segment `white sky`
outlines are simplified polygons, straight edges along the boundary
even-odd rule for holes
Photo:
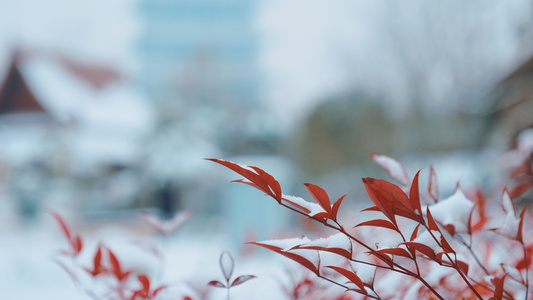
[[[396,105],[402,107],[407,98],[402,76],[403,71],[395,60],[395,49],[387,48],[387,40],[379,23],[392,10],[398,9],[398,15],[404,22],[417,14],[417,9],[424,11],[423,0],[400,1],[336,0],[327,1],[308,0],[258,0],[260,7],[257,21],[261,42],[261,63],[267,83],[262,85],[265,99],[276,114],[289,125],[305,116],[321,98],[349,86],[357,85],[376,90],[388,85],[396,96]],[[0,0],[0,66],[5,63],[9,46],[19,44],[60,50],[84,56],[90,59],[118,64],[122,69],[137,71],[139,62],[135,54],[135,43],[141,23],[136,13],[138,0],[20,0],[14,1]],[[532,13],[527,0],[485,1],[472,0],[468,6],[461,1],[436,2],[448,12],[469,13],[474,12],[480,27],[486,26],[495,47],[479,54],[489,60],[495,57],[494,66],[503,68],[513,61],[516,51],[509,38],[513,28],[513,22],[520,22]],[[447,67],[442,65],[432,80],[447,84]],[[426,25],[413,18],[412,28],[417,29]],[[445,86],[435,83],[433,89],[437,92]]]
[[[31,46],[48,49],[57,49],[63,52],[72,53],[88,59],[104,62],[111,62],[125,68],[135,67],[136,61],[133,56],[133,44],[135,40],[139,23],[134,13],[136,0],[93,0],[89,1],[81,0],[18,0],[14,1],[6,0],[0,0],[0,65],[5,62],[6,56],[13,45],[21,44],[25,46]]]

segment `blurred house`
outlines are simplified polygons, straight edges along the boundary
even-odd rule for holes
[[[84,61],[55,52],[36,49],[18,49],[12,54],[0,80],[0,165],[3,171],[1,182],[7,195],[16,199],[30,210],[35,203],[44,201],[48,196],[71,191],[76,194],[67,197],[94,196],[91,192],[97,190],[106,194],[94,198],[129,199],[136,187],[131,176],[122,174],[113,178],[108,176],[119,173],[126,167],[137,164],[140,146],[151,127],[151,110],[143,95],[128,78],[112,67]],[[60,181],[61,177],[70,182],[67,187]],[[62,184],[61,189],[56,189],[56,184]],[[113,181],[120,184],[109,184]]]
[[[4,146],[0,153],[2,160],[19,161],[15,156],[22,156],[21,151],[30,151],[22,160],[39,159],[38,155],[45,155],[44,160],[55,156],[43,151],[43,146],[55,140],[62,140],[71,164],[80,164],[80,167],[92,164],[126,162],[134,158],[137,143],[142,134],[149,130],[150,122],[150,110],[142,95],[123,74],[111,67],[88,63],[52,51],[34,50],[18,50],[13,53],[0,85],[0,137]],[[31,143],[37,143],[37,136],[30,136],[29,130],[43,139],[37,148]]]

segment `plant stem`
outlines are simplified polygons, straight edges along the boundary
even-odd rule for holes
[[[478,299],[483,300],[481,296],[466,277],[458,266],[457,264],[457,260],[453,260],[449,255],[444,249],[441,243],[435,236],[433,233],[426,224],[423,224],[423,225],[438,245],[438,246],[442,248],[444,252],[443,252],[450,262],[452,264],[463,280],[468,286],[476,296]],[[441,233],[439,229],[439,232],[442,236],[442,231]]]
[[[385,255],[375,251],[374,249],[352,235],[347,232],[340,224],[335,221],[338,227],[329,224],[325,221],[312,217],[307,214],[292,207],[284,203],[280,202],[279,204],[299,214],[312,219],[320,223],[329,228],[333,229],[342,233],[371,252],[373,254],[379,258],[384,262],[388,264],[388,262],[400,269],[402,272],[401,273],[414,277],[422,283],[440,300],[444,300],[444,298],[426,281],[419,275],[416,274],[402,266],[396,263],[391,259]],[[391,272],[392,271],[400,272],[398,269],[390,268]]]
[[[526,248],[524,243],[522,242],[521,242],[523,250],[524,257],[525,271],[525,288],[526,286],[525,300],[529,299],[528,298],[529,288],[529,278],[527,254]]]
[[[323,279],[333,284],[337,285],[346,289],[347,290],[350,288],[333,280],[329,278],[325,277],[321,275],[318,275],[318,277]],[[374,296],[366,294],[360,293],[368,297],[375,299],[381,299],[377,294],[376,292],[376,296]]]

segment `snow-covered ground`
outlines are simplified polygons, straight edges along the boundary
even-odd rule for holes
[[[224,280],[218,263],[220,254],[224,251],[229,251],[234,256],[235,262],[234,277],[249,274],[259,277],[231,289],[232,299],[283,299],[280,283],[287,259],[279,257],[257,247],[252,255],[239,255],[239,249],[228,244],[228,240],[224,233],[214,231],[210,233],[178,232],[164,243],[163,275],[161,280],[155,280],[154,285],[166,284],[170,287],[157,299],[175,299],[180,295],[188,294],[194,296],[189,284],[209,290],[209,299],[226,299],[225,290],[206,286],[210,280]],[[40,222],[0,230],[0,282],[2,282],[2,299],[18,300],[33,299],[53,299],[58,300],[91,299],[77,288],[69,276],[54,260],[60,250],[68,247],[58,226],[50,215],[42,213],[39,217]],[[161,246],[161,241],[141,219],[121,221],[92,223],[74,221],[73,232],[82,234],[85,246],[80,258],[82,265],[89,267],[98,242],[103,243],[114,251],[125,267],[143,271],[156,278],[160,272],[158,259],[140,246],[139,243],[151,244],[157,247]]]

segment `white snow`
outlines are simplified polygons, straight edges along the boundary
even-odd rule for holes
[[[521,153],[525,155],[529,155],[533,150],[533,129],[526,129],[522,131],[521,131],[517,138],[518,145],[517,146],[517,150]]]
[[[430,211],[435,220],[436,220],[444,225],[450,224],[454,226],[456,231],[463,233],[468,231],[467,224],[471,212],[474,207],[474,203],[464,195],[461,189],[457,189],[457,191],[451,196],[431,206],[430,207]]]
[[[341,233],[336,233],[326,238],[322,238],[313,240],[308,243],[303,244],[304,247],[308,247],[310,246],[314,247],[333,248],[339,248],[347,251],[351,253],[352,251],[352,245],[350,240],[345,234]]]
[[[406,170],[403,165],[396,160],[390,157],[373,153],[372,158],[376,164],[377,164],[387,172],[390,177],[402,185],[406,187],[410,186],[410,181],[409,176]]]
[[[350,262],[352,268],[356,273],[356,274],[361,280],[364,283],[371,285],[373,284],[376,271],[376,267],[371,265],[353,262]]]
[[[259,243],[273,246],[278,247],[285,251],[288,251],[297,246],[311,242],[311,240],[305,236],[299,238],[279,239],[275,239],[263,241],[259,242]]]
[[[309,216],[313,216],[319,213],[325,212],[323,208],[318,204],[317,203],[309,202],[300,197],[288,195],[283,195],[282,197],[288,200],[289,203],[294,203],[303,207],[309,210],[310,211],[308,214]]]

